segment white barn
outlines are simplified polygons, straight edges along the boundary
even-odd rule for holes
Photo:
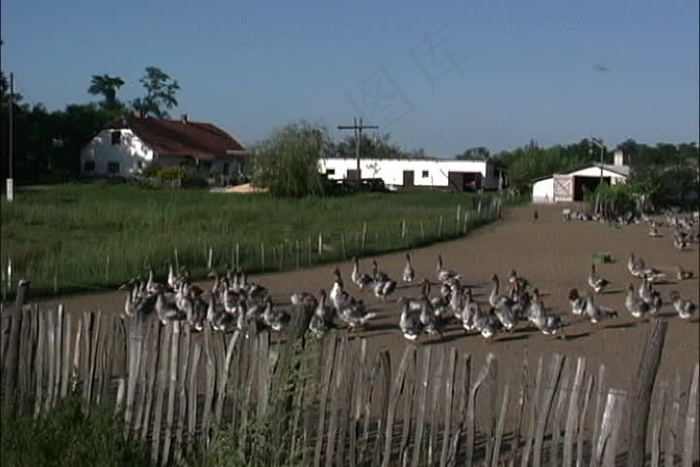
[[[81,175],[86,176],[127,178],[137,176],[148,164],[156,163],[162,166],[183,164],[195,166],[199,171],[225,178],[237,175],[240,171],[243,158],[247,153],[241,143],[226,132],[211,124],[207,123],[188,121],[186,114],[179,120],[159,119],[129,115],[111,127],[103,129],[81,150]]]
[[[468,160],[442,159],[360,159],[360,165],[362,178],[382,179],[384,183],[389,189],[410,188],[432,188],[455,191],[478,190],[496,190],[506,186],[506,175],[503,167],[493,160],[476,161]],[[325,158],[320,161],[319,170],[331,180],[354,180],[358,179],[357,168],[357,160],[353,158]]]
[[[603,183],[611,184],[626,183],[630,173],[630,168],[621,150],[619,148],[615,153],[613,165],[596,163],[564,174],[557,174],[536,180],[533,184],[532,191],[532,201],[536,203],[570,202],[575,201],[583,201],[585,190],[594,190],[603,178]]]

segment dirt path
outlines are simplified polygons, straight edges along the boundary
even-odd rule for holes
[[[610,251],[617,260],[614,264],[600,265],[598,272],[612,282],[610,291],[599,298],[597,302],[618,308],[620,319],[594,326],[568,314],[571,325],[565,330],[570,339],[560,340],[527,331],[516,332],[489,345],[479,336],[466,336],[458,330],[449,332],[441,345],[457,346],[460,351],[471,352],[479,363],[488,351],[494,351],[502,363],[503,378],[518,378],[523,354],[532,358],[557,352],[573,356],[587,356],[592,369],[605,362],[610,383],[621,389],[630,389],[637,373],[640,355],[649,324],[645,322],[635,322],[625,310],[623,288],[631,278],[625,266],[630,250],[644,258],[647,265],[671,271],[677,264],[698,274],[698,245],[687,251],[674,250],[670,238],[650,238],[645,225],[634,225],[617,230],[595,222],[563,222],[560,206],[539,206],[539,221],[532,220],[533,206],[510,208],[504,219],[458,240],[413,250],[412,255],[418,276],[433,279],[437,254],[441,253],[448,267],[465,273],[465,283],[478,286],[476,296],[483,300],[488,292],[487,280],[494,272],[504,277],[513,267],[543,291],[546,305],[554,311],[568,313],[567,291],[573,287],[585,290],[591,255],[595,252]],[[663,311],[670,321],[665,351],[659,377],[669,381],[678,371],[685,382],[689,381],[694,363],[700,360],[698,323],[678,319],[668,304]],[[269,287],[276,299],[286,302],[291,292],[304,290],[316,293],[321,288],[329,288],[332,280],[330,272],[334,264],[295,272],[259,275],[250,279]],[[365,333],[371,345],[384,347],[398,354],[406,345],[397,328],[399,310],[394,301],[381,305],[370,295],[366,301],[379,310],[379,317]],[[121,291],[106,294],[63,297],[43,301],[43,306],[64,303],[68,311],[77,312],[100,309],[104,312],[120,313],[123,308],[124,295]],[[676,284],[674,272],[669,283],[658,286],[665,298],[675,288],[684,296],[698,302],[698,279]],[[376,257],[382,270],[399,279],[404,263],[403,252]],[[397,295],[416,296],[418,287],[414,285],[398,289]],[[346,262],[338,266],[349,284],[350,265]],[[369,260],[363,260],[360,266],[366,270],[370,267]],[[360,293],[350,284],[351,293]],[[509,368],[516,372],[509,375]]]

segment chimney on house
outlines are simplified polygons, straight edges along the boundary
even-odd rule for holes
[[[188,115],[186,114],[182,114],[181,117],[181,122],[184,123],[188,123]]]
[[[624,151],[622,148],[617,148],[614,153],[614,165],[619,166],[624,166],[628,165],[628,158],[625,156]]]

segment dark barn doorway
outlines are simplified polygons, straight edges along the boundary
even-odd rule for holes
[[[600,177],[586,176],[574,176],[574,188],[573,201],[584,201],[584,197],[586,193],[595,191],[598,187],[601,181]],[[604,184],[610,185],[611,181],[610,177],[603,177],[602,182]]]
[[[348,169],[347,172],[346,179],[349,180],[357,180],[359,179],[358,172],[356,169]]]
[[[482,174],[479,172],[448,172],[448,183],[450,191],[476,191],[481,188],[482,178]]]
[[[413,187],[415,183],[415,172],[413,171],[403,171],[403,186],[406,187]]]

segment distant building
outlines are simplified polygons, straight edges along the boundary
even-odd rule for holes
[[[382,180],[389,189],[396,189],[427,188],[455,191],[496,190],[507,186],[506,170],[495,160],[489,159],[481,161],[469,160],[441,159],[361,159],[361,175],[363,179],[373,178]],[[331,180],[354,180],[358,179],[357,168],[357,160],[353,158],[325,158],[320,161],[319,170]]]
[[[85,176],[128,178],[138,176],[147,165],[155,163],[162,166],[177,165],[189,165],[210,176],[224,178],[237,176],[240,171],[243,159],[246,154],[245,149],[237,139],[213,124],[189,121],[185,114],[180,120],[159,119],[129,115],[113,126],[100,131],[81,151],[81,174]]]
[[[602,179],[603,183],[612,184],[625,183],[630,175],[629,159],[622,149],[618,148],[614,154],[614,165],[596,163],[562,174],[556,174],[535,180],[532,189],[532,202],[539,203],[583,201],[585,190],[595,190]]]

